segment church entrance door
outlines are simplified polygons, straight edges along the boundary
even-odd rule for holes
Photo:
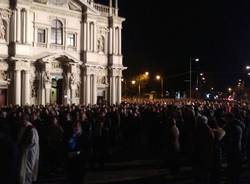
[[[63,104],[63,79],[58,79],[54,78],[52,79],[51,94],[51,103],[54,104],[61,104],[59,105]]]

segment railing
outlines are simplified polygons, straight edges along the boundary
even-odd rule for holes
[[[105,5],[95,3],[93,4],[95,9],[99,11],[99,12],[103,14],[108,15],[110,10],[110,7]],[[112,14],[116,14],[116,9],[114,8],[112,8]]]

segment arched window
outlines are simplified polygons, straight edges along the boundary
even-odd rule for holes
[[[62,45],[63,43],[63,26],[62,22],[57,19],[56,19],[52,21],[51,34],[51,43],[56,44]]]

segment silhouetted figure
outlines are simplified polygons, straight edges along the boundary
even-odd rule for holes
[[[225,128],[226,134],[225,140],[226,152],[228,166],[227,171],[227,175],[229,184],[239,184],[240,182],[241,167],[242,157],[241,153],[242,149],[242,140],[243,130],[242,123],[241,121],[236,119],[234,115],[232,113],[228,113],[226,117],[227,119],[227,124]]]
[[[81,122],[79,121],[77,121],[73,123],[73,131],[68,141],[68,161],[67,165],[68,177],[70,184],[83,184],[84,182],[85,171],[86,163],[85,148],[85,144],[82,133]]]

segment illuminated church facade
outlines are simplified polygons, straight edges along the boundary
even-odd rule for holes
[[[118,7],[118,1],[110,0],[109,6],[95,3],[94,0],[16,0],[15,2],[11,0],[0,0],[0,105],[9,104],[17,105],[62,104],[96,104],[99,102],[106,102],[110,104],[118,104],[121,102],[122,82],[122,71],[127,68],[123,67],[122,45],[122,24],[125,19],[119,16]]]

